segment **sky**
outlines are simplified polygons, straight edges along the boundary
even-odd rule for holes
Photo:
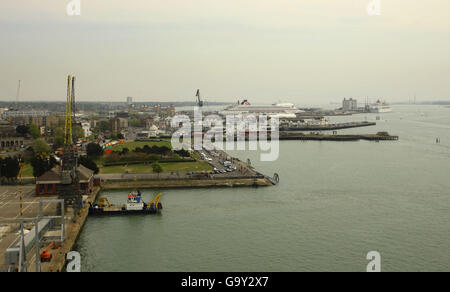
[[[136,101],[193,101],[198,87],[207,102],[235,102],[244,98],[256,103],[290,102],[300,105],[318,105],[341,101],[343,97],[382,99],[391,102],[408,101],[416,95],[418,101],[450,100],[450,0],[380,0],[380,15],[368,15],[367,7],[373,0],[116,0],[81,0],[81,15],[68,15],[65,8],[72,0],[0,0],[0,100],[15,100],[18,80],[22,82],[20,99],[30,101],[65,101],[67,74],[77,76],[77,99],[81,101],[125,101],[128,95]]]

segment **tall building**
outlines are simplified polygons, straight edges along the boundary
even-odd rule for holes
[[[356,111],[358,108],[357,104],[357,100],[352,98],[348,99],[344,98],[342,108],[345,111]]]
[[[127,104],[128,106],[132,106],[133,105],[133,101],[132,97],[127,97]]]
[[[122,118],[117,117],[110,120],[111,130],[113,132],[119,132],[124,129],[128,128],[128,119]]]
[[[63,121],[63,118],[60,116],[56,114],[52,114],[48,116],[47,116],[45,120],[45,126],[49,128],[51,128],[55,127],[59,125],[59,123]]]

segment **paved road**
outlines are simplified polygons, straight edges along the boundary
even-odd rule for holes
[[[224,170],[228,169],[222,164],[226,161],[229,161],[233,164],[231,165],[237,169],[230,172],[217,174],[213,174],[213,178],[231,177],[242,176],[254,176],[259,174],[250,168],[249,168],[247,164],[235,158],[231,157],[225,152],[221,150],[214,150],[212,151],[202,150],[197,152],[201,155],[202,152],[205,156],[204,161],[208,163],[215,168],[219,170]],[[209,162],[208,158],[211,159]]]

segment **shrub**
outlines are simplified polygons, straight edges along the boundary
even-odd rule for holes
[[[81,157],[80,157],[78,162],[85,167],[95,172],[94,173],[94,174],[98,174],[99,173],[99,169],[97,165],[92,159],[87,156],[83,156]]]
[[[159,163],[155,162],[151,165],[152,167],[152,169],[154,173],[159,173],[163,172],[163,169]]]
[[[103,155],[104,151],[102,147],[96,143],[89,143],[87,146],[86,151],[88,156],[94,157],[98,157]]]

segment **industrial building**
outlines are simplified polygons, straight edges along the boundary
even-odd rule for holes
[[[62,171],[61,166],[58,165],[53,168],[45,173],[41,176],[36,179],[36,195],[58,195],[58,188],[62,183]],[[79,185],[75,187],[80,190],[81,190],[84,195],[90,194],[94,188],[94,175],[93,171],[83,166],[82,164],[77,167],[77,172],[79,180]]]

